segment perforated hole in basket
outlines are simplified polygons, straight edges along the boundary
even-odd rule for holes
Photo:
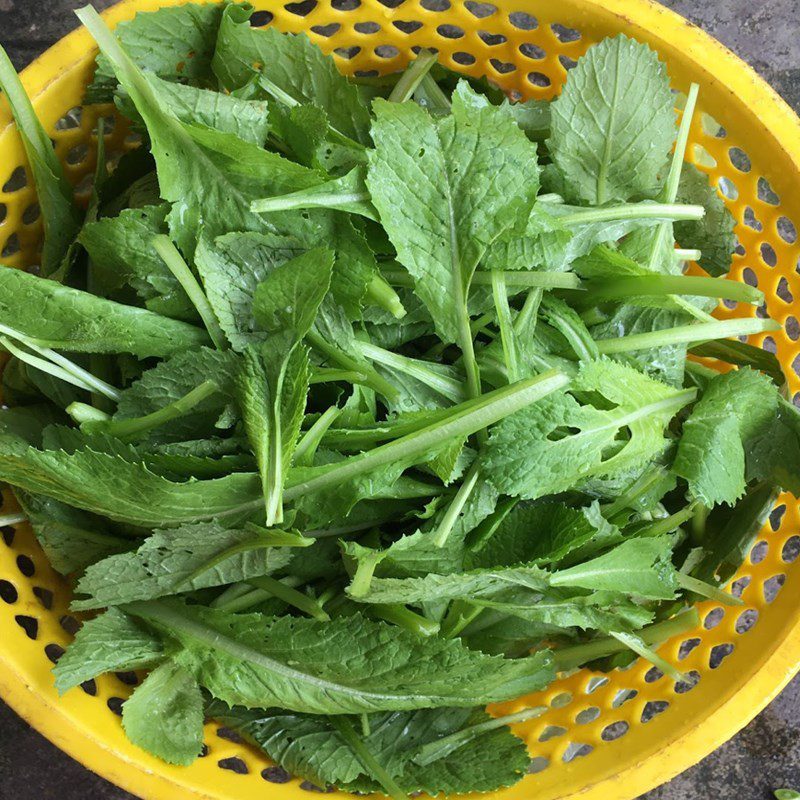
[[[680,667],[686,679],[677,684],[642,661],[607,675],[584,670],[563,678],[540,694],[497,706],[496,711],[508,713],[530,706],[546,705],[544,716],[516,728],[528,743],[531,755],[531,788],[520,790],[528,797],[543,775],[555,787],[564,768],[591,781],[593,766],[612,747],[619,762],[635,751],[640,731],[677,724],[689,702],[713,701],[723,681],[729,684],[763,645],[756,637],[789,583],[798,583],[800,545],[798,501],[784,493],[744,565],[730,583],[745,607],[727,610],[710,603],[700,604],[701,627],[663,645],[660,653]],[[516,98],[551,98],[556,94],[570,69],[594,38],[558,16],[558,4],[512,0],[494,3],[450,0],[309,0],[284,5],[260,2],[254,25],[274,24],[284,31],[306,31],[347,73],[374,74],[400,69],[420,47],[437,48],[441,63],[471,76],[486,75]],[[800,201],[770,171],[770,164],[750,157],[745,132],[717,123],[701,92],[700,111],[692,125],[690,156],[724,198],[739,222],[731,278],[758,286],[767,296],[766,308],[787,330],[748,341],[771,349],[787,368],[790,397],[800,399],[800,324],[792,303],[800,296],[800,247],[796,230],[800,220]],[[4,648],[13,648],[30,667],[26,678],[36,691],[54,696],[49,672],[79,625],[68,609],[69,595],[66,583],[48,566],[27,525],[3,529],[0,544],[0,623],[5,631]],[[97,120],[103,116],[108,161],[141,142],[110,106],[82,108],[80,86],[91,74],[88,59],[78,77],[36,105],[81,198],[86,199],[95,165]],[[203,757],[187,774],[149,761],[147,767],[171,776],[193,774],[198,791],[211,779],[222,796],[255,797],[290,786],[311,792],[324,790],[297,780],[219,726],[208,723]],[[5,168],[0,177],[0,245],[4,263],[25,269],[38,265],[42,223],[19,142],[7,134],[0,142]],[[125,748],[117,716],[137,677],[125,674],[102,676],[61,700],[72,716],[82,719],[115,747]],[[718,307],[719,318],[742,314],[742,306]],[[13,500],[7,497],[2,514],[14,509]]]

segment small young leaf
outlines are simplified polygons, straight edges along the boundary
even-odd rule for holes
[[[693,165],[687,163],[683,169],[677,198],[681,202],[703,205],[706,211],[705,217],[698,221],[686,221],[674,223],[675,236],[681,247],[699,249],[702,254],[698,263],[712,276],[723,276],[730,270],[732,255],[736,246],[736,237],[734,233],[735,219],[715,188],[709,184],[708,176]]]
[[[748,368],[744,368],[713,378],[685,424],[673,469],[675,473],[688,481],[691,494],[709,507],[719,503],[734,504],[743,494],[745,487],[745,453],[749,441],[753,440],[769,426],[777,413],[778,395],[774,386],[767,377]]]
[[[148,675],[123,705],[122,722],[126,735],[136,745],[170,764],[188,766],[199,756],[203,746],[203,698],[197,682],[186,672],[172,661],[167,661],[159,666]]]
[[[160,639],[148,633],[128,615],[113,607],[100,616],[85,622],[53,670],[58,691],[62,693],[105,672],[141,669],[152,666],[164,658],[163,647]]]

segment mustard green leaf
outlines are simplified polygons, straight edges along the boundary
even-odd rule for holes
[[[636,195],[652,195],[657,188],[677,132],[673,98],[665,66],[648,46],[621,35],[595,44],[570,72],[562,92],[552,104],[551,134],[547,143],[553,159],[576,197],[592,205],[627,200]]]
[[[340,714],[424,708],[443,705],[461,707],[513,698],[542,687],[553,677],[549,653],[544,652],[512,662],[470,651],[458,642],[430,638],[424,639],[393,626],[371,621],[359,615],[335,618],[325,623],[308,618],[291,617],[267,618],[257,614],[237,615],[161,602],[128,606],[131,612],[154,626],[180,646],[174,659],[217,698],[231,705],[260,708],[274,705],[309,713]]]
[[[112,608],[99,616],[85,622],[53,669],[57,690],[62,693],[106,672],[141,669],[153,666],[164,659],[163,645],[160,639],[147,631],[129,616],[118,609]]]
[[[126,734],[132,743],[170,764],[188,766],[199,756],[203,747],[203,698],[199,685],[190,675],[172,661],[167,661],[154,669],[134,691],[130,698],[124,703],[122,713],[122,724]]]
[[[229,584],[269,574],[287,565],[292,555],[287,548],[273,548],[249,530],[227,529],[213,523],[198,523],[155,532],[136,551],[111,556],[88,567],[76,586],[77,599],[73,601],[72,608],[81,610],[120,605],[138,600],[148,600],[198,589]],[[201,572],[203,566],[221,558],[220,562]]]
[[[85,353],[130,353],[141,358],[153,356],[165,357],[208,343],[207,333],[199,328],[179,320],[174,320],[139,307],[124,305],[20,270],[0,267],[0,311],[4,325],[25,336],[41,347]],[[30,314],[32,308],[47,309],[46,313]]]

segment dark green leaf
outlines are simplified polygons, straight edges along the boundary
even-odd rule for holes
[[[123,671],[146,668],[155,665],[164,658],[162,642],[146,631],[128,615],[113,607],[101,615],[84,623],[71,644],[53,669],[57,690],[61,693],[101,674],[112,671]]]
[[[420,638],[396,627],[370,621],[360,616],[336,618],[326,623],[299,617],[264,618],[258,615],[237,615],[165,603],[132,605],[131,611],[154,625],[181,646],[174,658],[217,698],[229,704],[260,708],[278,704],[296,711],[334,714],[413,709],[444,705],[466,707],[520,696],[545,686],[553,677],[548,652],[515,661],[505,661],[466,650],[459,642]]]
[[[151,672],[123,705],[122,722],[126,735],[136,745],[170,764],[188,766],[199,756],[203,746],[203,699],[200,688],[194,679],[172,661],[167,661]]]

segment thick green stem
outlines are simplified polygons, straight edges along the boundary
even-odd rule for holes
[[[695,509],[695,503],[690,505],[671,515],[644,524],[637,529],[637,536],[644,538],[652,538],[673,532],[682,525],[690,520],[694,517]]]
[[[407,313],[398,295],[387,281],[379,274],[375,274],[368,285],[366,297],[368,301],[392,314],[395,319],[402,319]]]
[[[213,600],[208,604],[212,608],[219,608],[224,610],[228,610],[228,604],[237,602],[246,595],[254,591],[261,591],[259,590],[254,590],[248,585],[244,583],[236,583],[228,586]]]
[[[300,101],[297,100],[278,86],[266,76],[260,75],[258,81],[261,87],[271,96],[277,101],[288,108],[293,108],[301,105]]]
[[[204,400],[220,390],[214,381],[209,380],[204,382],[179,399],[145,416],[127,419],[110,419],[84,422],[82,428],[87,434],[98,433],[104,433],[123,440],[133,439],[157,427],[184,416],[189,413]]]
[[[402,604],[371,604],[365,609],[367,613],[416,634],[426,637],[436,635],[440,627],[438,623],[412,611]]]
[[[0,515],[0,527],[13,526],[28,521],[28,516],[21,512],[2,515]]]
[[[457,294],[456,305],[460,309],[458,325],[458,344],[462,354],[462,363],[466,376],[467,391],[469,396],[475,398],[481,396],[481,381],[479,368],[475,354],[472,330],[470,325],[471,321],[467,309],[467,296],[468,290],[461,291],[456,287]],[[460,286],[460,279],[456,278],[454,282]]]
[[[493,298],[498,321],[509,384],[520,379],[517,353],[517,343],[508,300],[505,277],[505,273],[498,271],[491,272]]]
[[[356,346],[361,353],[372,361],[406,374],[416,379],[452,402],[456,403],[464,400],[464,387],[461,381],[446,376],[427,368],[421,360],[412,359],[366,342],[357,342]]]
[[[347,591],[348,595],[354,598],[359,598],[368,594],[374,574],[376,568],[387,555],[386,551],[374,550],[358,559],[356,570]]]
[[[602,515],[612,523],[622,523],[629,515],[621,519],[620,515],[624,513],[629,509],[634,509],[636,503],[656,486],[665,481],[669,474],[668,470],[660,465],[653,465],[633,482],[628,488],[611,503],[602,507]]]
[[[685,590],[715,601],[727,606],[741,607],[745,605],[743,600],[719,588],[691,576],[681,573],[677,573],[677,578],[679,586]]]
[[[554,650],[553,655],[557,671],[569,671],[591,661],[625,651],[628,647],[612,637],[597,639],[589,642]],[[693,608],[682,612],[671,619],[644,627],[638,634],[640,639],[647,645],[654,645],[696,628],[700,622],[698,611]]]
[[[666,675],[670,676],[677,682],[681,682],[685,680],[686,676],[665,659],[657,654],[650,648],[636,635],[623,632],[610,632],[611,636],[623,645],[634,652],[639,656],[654,665]]]
[[[388,399],[393,400],[397,398],[398,393],[395,387],[368,365],[361,363],[334,345],[329,343],[316,331],[312,329],[306,335],[306,339],[313,348],[340,367],[346,370],[364,374],[370,387]]]
[[[432,115],[437,116],[441,115],[445,116],[449,114],[451,110],[451,105],[450,101],[441,88],[430,73],[427,73],[419,85],[415,95],[415,99],[422,107],[427,109]]]
[[[494,313],[486,312],[474,320],[471,320],[470,327],[473,337],[481,333],[493,336],[493,333],[486,328],[494,319]],[[440,341],[424,353],[423,357],[430,360],[434,359],[438,359],[448,346],[448,343]]]
[[[289,586],[285,583],[268,576],[262,576],[246,581],[251,585],[262,590],[318,620],[324,622],[330,621],[329,616],[315,599]]]
[[[450,420],[454,414],[484,407],[486,403],[508,391],[509,386],[506,385],[485,394],[478,398],[472,398],[450,408],[420,412],[419,416],[409,420],[360,428],[329,430],[322,440],[324,444],[334,449],[354,451],[364,449],[378,442],[398,439],[420,431],[429,426],[433,426]]]
[[[243,582],[231,585],[209,605],[214,608],[233,613],[244,611],[274,598],[273,594],[263,589],[253,587],[248,583]],[[291,588],[296,588],[304,583],[298,576],[289,576],[281,579],[280,583],[284,586]]]
[[[84,382],[72,374],[44,359],[38,357],[18,347],[7,336],[0,336],[0,343],[7,351],[20,360],[31,366],[55,377],[65,382],[90,392],[91,388]]]
[[[77,425],[81,426],[87,423],[100,422],[107,422],[111,419],[111,415],[91,405],[81,402],[75,401],[66,408],[67,413]]]
[[[683,111],[670,170],[664,190],[664,198],[667,203],[674,203],[677,196],[690,133],[691,125],[694,115],[700,87],[698,83],[692,83],[689,90]]]
[[[743,283],[720,278],[673,275],[654,274],[639,276],[630,276],[605,280],[588,280],[581,283],[580,289],[587,292],[586,298],[594,302],[611,299],[640,296],[656,296],[681,294],[726,299],[758,305],[765,299],[762,291]]]
[[[309,380],[310,385],[338,382],[342,381],[354,384],[368,385],[368,377],[362,372],[356,372],[351,370],[330,368],[317,367],[314,368]]]
[[[473,276],[471,284],[479,286],[492,286],[493,275],[498,272],[508,288],[513,289],[535,288],[550,289],[578,289],[581,285],[580,279],[574,273],[564,272],[532,271],[496,271],[476,271]],[[413,279],[408,273],[401,270],[383,270],[382,274],[391,285],[406,287],[414,287]]]
[[[433,543],[439,548],[444,547],[459,517],[476,486],[480,477],[480,458],[476,458],[447,509],[433,536]]]
[[[394,462],[418,457],[433,450],[438,445],[446,441],[471,435],[569,384],[569,378],[555,369],[537,377],[504,387],[482,396],[471,403],[461,404],[452,408],[443,420],[357,456],[353,456],[335,464],[332,468],[322,468],[318,474],[295,484],[290,473],[285,496],[287,502],[308,493],[335,486],[346,480]]]
[[[121,392],[114,387],[51,348],[43,347],[35,340],[20,333],[13,328],[0,323],[0,333],[4,333],[58,367],[70,374],[92,391],[99,393],[105,397],[116,402],[119,398]]]
[[[9,334],[0,338],[0,342],[7,350],[24,362],[73,385],[91,392],[95,391],[116,402],[120,396],[120,391],[52,349],[41,346],[34,340],[5,325],[0,324],[0,333]],[[28,349],[21,349],[16,342]],[[41,358],[27,351],[38,354]]]
[[[692,542],[700,546],[704,543],[706,531],[707,521],[710,511],[708,507],[701,503],[697,502],[692,520],[691,531]]]
[[[153,246],[170,271],[183,288],[198,312],[205,325],[211,339],[217,349],[224,350],[228,347],[227,339],[221,328],[214,312],[201,286],[178,250],[167,235],[160,234],[153,239]]]
[[[451,605],[441,627],[441,634],[442,638],[449,639],[456,638],[473,622],[483,613],[484,608],[472,604],[467,601],[455,600]]]
[[[413,761],[422,766],[426,766],[438,760],[447,756],[484,733],[503,727],[521,723],[539,717],[548,710],[545,705],[519,711],[508,715],[493,718],[482,723],[475,724],[422,746]]]
[[[663,200],[667,203],[674,203],[676,199],[692,120],[699,91],[699,84],[692,84],[686,102],[683,113],[668,177],[663,192]],[[666,238],[671,231],[669,223],[663,223],[657,227],[652,240],[647,265],[648,269],[655,272],[659,254],[666,245]]]
[[[613,354],[652,349],[666,345],[697,343],[715,339],[721,339],[733,336],[750,335],[780,330],[781,326],[772,320],[755,318],[744,318],[718,321],[680,326],[639,334],[632,334],[620,338],[597,340],[598,351],[603,354]]]
[[[613,221],[647,219],[669,219],[674,221],[703,219],[705,212],[704,206],[696,205],[665,203],[632,203],[578,211],[568,214],[559,216],[559,222],[566,227]]]
[[[388,98],[389,102],[401,103],[411,98],[419,85],[437,61],[437,54],[429,50],[421,50],[414,61],[410,63],[392,90]]]
[[[302,437],[296,446],[293,457],[294,466],[311,466],[316,452],[322,438],[341,413],[341,409],[335,406],[331,406],[320,416]]]
[[[383,765],[374,756],[359,737],[348,719],[342,716],[328,716],[330,722],[351,749],[361,763],[367,774],[379,783],[387,795],[394,800],[408,800],[408,796],[396,782]]]
[[[318,208],[334,209],[348,206],[352,204],[370,201],[370,196],[368,192],[346,192],[336,191],[325,193],[315,192],[312,196],[305,190],[256,200],[250,204],[250,210],[255,213],[264,213],[284,211],[297,209]]]

